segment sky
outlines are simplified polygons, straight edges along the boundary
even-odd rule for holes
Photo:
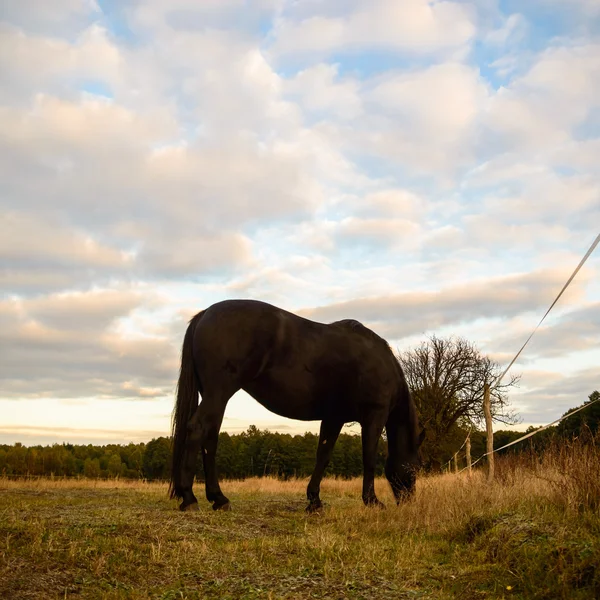
[[[376,331],[401,353],[431,337],[463,336],[502,366],[509,363],[600,231],[600,2],[596,0],[481,0],[477,1],[369,0],[21,0],[0,7],[0,443],[129,443],[168,434],[182,339],[189,317],[213,303],[228,298],[257,298],[322,322],[354,317]],[[550,422],[600,388],[600,253],[592,255],[510,372],[522,378],[509,397],[523,428]],[[290,421],[268,412],[242,392],[229,402],[223,428],[235,434],[252,424],[280,432],[316,431],[319,424]]]

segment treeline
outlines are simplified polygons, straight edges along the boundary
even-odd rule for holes
[[[98,478],[168,479],[170,475],[171,445],[169,438],[161,437],[145,443],[123,445],[113,444],[100,446],[90,445],[56,444],[49,446],[0,445],[0,474],[7,476],[58,476]],[[220,434],[217,456],[217,464],[220,476],[227,479],[243,479],[248,477],[269,475],[282,478],[305,477],[310,475],[314,466],[318,437],[314,434],[292,435],[259,430],[253,425],[244,433],[232,435],[225,432]],[[557,425],[547,429],[526,441],[511,447],[505,452],[519,452],[526,450],[542,451],[556,437],[569,439],[580,434],[585,427],[593,433],[599,430],[600,416],[600,393],[596,391],[589,396],[588,407]],[[342,433],[336,443],[327,473],[344,479],[362,475],[362,449],[360,435]],[[467,428],[457,426],[444,441],[443,452],[446,462],[459,449],[467,433]],[[475,431],[471,433],[471,451],[474,459],[485,453],[486,437],[485,432]],[[499,430],[494,433],[494,447],[498,448],[522,436],[523,432]],[[382,475],[387,449],[384,437],[379,445],[376,469],[378,475]],[[431,458],[424,446],[423,461],[425,467],[431,466]],[[202,461],[199,455],[197,473],[199,478],[203,478]]]
[[[169,438],[159,437],[147,443],[122,445],[112,444],[99,446],[91,445],[56,444],[49,446],[0,445],[0,473],[10,476],[58,476],[98,478],[168,479],[170,475],[171,443]],[[315,434],[292,435],[259,430],[253,425],[244,433],[232,435],[225,432],[220,433],[217,457],[217,465],[220,476],[227,479],[243,479],[248,477],[269,475],[282,478],[303,477],[311,475],[314,465],[319,436]],[[345,478],[355,477],[362,473],[362,460],[361,437],[357,435],[342,433],[337,441],[328,470],[329,474]],[[382,474],[387,449],[384,442],[379,447],[377,466],[378,473]],[[199,478],[203,478],[202,461],[199,455],[197,473]]]

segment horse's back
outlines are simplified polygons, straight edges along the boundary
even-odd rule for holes
[[[201,379],[219,386],[236,385],[245,390],[268,409],[280,415],[303,420],[319,420],[334,412],[346,420],[358,420],[364,410],[369,410],[375,403],[385,407],[393,396],[397,381],[393,355],[387,343],[375,333],[357,321],[351,320],[340,321],[328,325],[309,320],[264,302],[252,300],[227,300],[213,305],[206,310],[197,325],[194,340],[194,350]]]
[[[253,300],[227,300],[215,304],[206,309],[197,324],[194,336],[194,349],[200,365],[204,361],[208,361],[207,367],[218,373],[224,369],[240,376],[240,380],[254,379],[270,365],[276,362],[283,363],[301,359],[297,356],[301,349],[309,347],[312,339],[318,336],[317,330],[322,326],[267,303]]]

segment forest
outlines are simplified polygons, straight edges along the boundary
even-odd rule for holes
[[[0,474],[7,476],[56,476],[98,478],[121,478],[155,480],[168,480],[170,465],[170,438],[160,437],[144,443],[93,445],[56,444],[49,446],[0,445]],[[225,479],[244,479],[248,477],[273,476],[284,479],[309,476],[313,469],[318,438],[317,434],[292,435],[261,430],[251,425],[246,432],[234,435],[224,432],[220,433],[217,460],[219,475]],[[600,420],[600,392],[594,391],[585,403],[590,406],[522,443],[509,448],[504,452],[540,451],[552,440],[558,438],[570,439],[579,435],[585,427],[596,433]],[[336,444],[327,474],[335,477],[350,478],[360,476],[362,472],[361,440],[359,435],[342,433]],[[468,428],[456,425],[435,449],[435,453],[447,462],[460,447],[468,432]],[[476,458],[485,452],[486,438],[485,432],[476,430],[471,433],[472,457]],[[522,436],[523,432],[499,430],[494,433],[494,447],[498,448]],[[384,436],[378,448],[377,474],[382,475],[387,450]],[[426,469],[435,470],[439,468],[426,443],[423,449],[423,464]],[[202,480],[202,461],[198,460],[198,478]]]

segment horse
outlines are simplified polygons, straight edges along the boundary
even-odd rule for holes
[[[365,505],[385,508],[375,495],[374,480],[378,441],[385,426],[388,445],[385,474],[398,504],[413,493],[419,464],[419,448],[424,436],[424,430],[419,436],[417,412],[400,364],[386,341],[356,320],[348,319],[326,324],[313,321],[264,302],[253,300],[226,300],[212,305],[194,316],[189,322],[183,341],[180,371],[172,420],[172,463],[169,497],[181,499],[180,510],[198,510],[198,501],[192,490],[198,453],[202,455],[205,478],[205,493],[214,510],[230,510],[230,502],[221,490],[215,465],[218,437],[227,403],[237,391],[244,390],[270,411],[281,416],[302,421],[321,421],[315,468],[307,487],[308,513],[321,509],[320,484],[337,439],[344,424],[357,421],[361,427],[363,466],[362,498]]]

